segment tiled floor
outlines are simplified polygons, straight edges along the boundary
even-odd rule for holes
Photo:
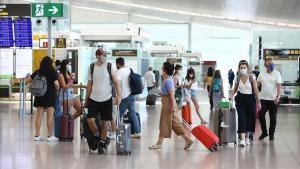
[[[31,168],[42,169],[106,169],[135,169],[143,169],[170,168],[174,169],[195,168],[215,169],[219,168],[230,169],[279,169],[284,168],[293,169],[300,168],[300,108],[294,108],[282,107],[279,109],[277,130],[274,142],[264,141],[258,141],[259,132],[255,136],[255,140],[251,146],[244,148],[235,147],[232,145],[220,148],[217,152],[212,153],[205,149],[202,144],[195,140],[195,143],[190,150],[183,150],[184,143],[183,139],[173,135],[173,139],[168,139],[164,142],[162,150],[158,150],[152,151],[148,150],[148,146],[155,142],[158,134],[158,130],[160,103],[155,107],[145,107],[145,102],[137,102],[137,110],[141,113],[142,127],[142,136],[141,140],[133,139],[133,152],[131,156],[116,156],[115,143],[112,143],[106,155],[90,154],[86,143],[79,138],[79,120],[76,121],[76,137],[73,143],[48,143],[44,141],[38,143],[33,141],[34,131],[34,116],[29,115],[22,117],[18,116],[18,103],[0,103],[0,169],[27,169]],[[208,110],[209,108],[205,92],[199,96],[200,100],[201,111],[206,119],[210,121],[210,127],[213,123],[213,114]],[[46,126],[44,122],[42,132],[43,136],[46,136]],[[194,113],[194,124],[198,124],[199,120]],[[256,128],[259,130],[259,124]]]

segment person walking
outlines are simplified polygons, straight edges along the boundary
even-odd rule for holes
[[[235,99],[236,107],[238,115],[238,129],[237,133],[239,133],[240,137],[240,139],[239,146],[244,147],[251,144],[250,143],[249,134],[255,132],[255,125],[256,117],[255,119],[256,109],[256,104],[260,104],[259,95],[259,91],[258,91],[256,79],[253,74],[250,74],[248,61],[244,60],[240,60],[238,67],[239,72],[237,78],[235,79],[235,83],[234,88],[229,98],[230,98],[231,101],[236,92],[238,93],[236,94]]]
[[[162,103],[160,121],[159,129],[160,129],[159,137],[156,143],[156,144],[150,146],[149,149],[161,149],[164,138],[171,138],[172,129],[178,136],[180,136],[184,137],[185,143],[184,149],[188,149],[193,143],[193,142],[188,134],[185,130],[178,116],[178,115],[175,114],[178,110],[175,100],[174,93],[174,82],[172,78],[172,77],[174,70],[174,65],[169,62],[165,62],[163,65],[162,69],[164,80],[161,89]]]
[[[125,62],[124,58],[120,57],[116,59],[116,63],[117,67],[118,70],[116,74],[119,80],[120,80],[121,92],[121,97],[122,99],[120,103],[119,110],[120,114],[119,112],[120,119],[123,119],[124,114],[126,110],[128,110],[130,119],[132,119],[133,123],[133,125],[134,133],[132,136],[132,138],[140,138],[141,136],[141,131],[138,119],[136,114],[135,107],[135,96],[133,95],[131,95],[131,89],[129,83],[129,77],[131,72],[131,68],[125,66]]]
[[[54,67],[52,63],[53,63],[52,59],[47,56],[42,59],[42,60],[40,64],[40,68],[31,75],[32,76],[27,77],[26,81],[30,83],[34,80],[36,76],[43,77],[45,77],[47,81],[47,89],[46,93],[42,96],[40,97],[36,96],[34,100],[34,105],[37,109],[36,117],[35,122],[35,127],[36,131],[34,139],[36,141],[42,141],[43,139],[40,135],[40,131],[43,115],[43,114],[46,110],[47,114],[47,122],[48,134],[47,141],[50,142],[58,141],[59,139],[54,136],[53,135],[53,126],[54,120],[55,102],[57,94],[59,90],[58,74]]]
[[[190,94],[190,98],[192,99],[186,99],[186,102],[189,107],[190,107],[190,100],[191,100],[195,107],[196,111],[197,114],[201,121],[201,124],[207,124],[207,123],[201,115],[200,112],[200,108],[196,94],[197,83],[196,80],[195,71],[191,66],[191,68],[187,70],[187,73],[184,84],[185,88],[185,92]]]
[[[181,65],[177,64],[175,67],[175,71],[173,75],[173,79],[175,87],[175,98],[177,106],[180,107],[182,102],[182,80],[180,78],[182,67]]]
[[[144,77],[147,85],[147,87],[148,93],[151,89],[155,88],[156,81],[155,78],[155,74],[153,72],[153,68],[151,67],[149,67],[147,72],[146,72]]]
[[[87,92],[85,101],[85,107],[88,107],[88,112],[87,117],[88,125],[95,137],[95,141],[98,141],[98,154],[104,154],[108,147],[108,140],[107,136],[108,132],[108,122],[113,120],[112,114],[113,104],[113,89],[116,88],[116,104],[119,105],[121,98],[121,94],[120,83],[116,75],[116,69],[111,63],[107,62],[107,53],[104,49],[100,48],[95,53],[97,61],[91,64],[90,65],[88,73],[88,77]],[[101,126],[101,132],[99,132],[95,121],[96,117],[100,114]],[[114,88],[112,85],[113,82]]]
[[[233,82],[235,77],[233,70],[232,72],[232,69],[230,69],[227,76],[228,76],[228,80],[230,85],[230,90],[233,86]]]
[[[213,102],[213,106],[215,110],[218,109],[218,105],[220,101],[221,101],[223,97],[224,99],[224,94],[223,79],[222,79],[220,70],[215,70],[212,82],[212,87],[210,88],[209,97],[212,97]]]
[[[272,141],[274,140],[274,136],[277,122],[277,115],[278,105],[280,100],[280,96],[282,80],[281,75],[279,71],[275,70],[275,66],[274,62],[272,58],[266,58],[264,64],[264,65],[266,69],[267,70],[260,72],[257,82],[261,84],[261,109],[259,115],[259,119],[260,121],[262,134],[259,138],[259,140],[263,140],[264,138],[268,136],[268,132],[267,129],[265,116],[267,111],[269,111],[270,121],[269,134],[269,140]]]
[[[204,79],[204,89],[206,84],[208,93],[210,92],[210,89],[212,85],[212,81],[214,73],[214,71],[212,67],[209,67],[206,75]],[[209,96],[210,108],[211,111],[213,108],[213,102],[212,97]]]

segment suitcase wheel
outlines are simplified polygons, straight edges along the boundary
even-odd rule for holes
[[[214,149],[212,148],[210,148],[209,151],[214,152]]]

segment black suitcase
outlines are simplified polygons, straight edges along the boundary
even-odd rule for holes
[[[156,98],[157,96],[153,94],[152,95],[148,95],[146,99],[146,105],[154,106],[156,102]]]

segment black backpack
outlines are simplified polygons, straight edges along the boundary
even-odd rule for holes
[[[136,73],[134,73],[132,69],[130,69],[131,73],[130,71],[129,80],[129,84],[131,91],[131,95],[135,95],[142,94],[144,87],[143,88],[143,83],[141,75],[140,75]]]

